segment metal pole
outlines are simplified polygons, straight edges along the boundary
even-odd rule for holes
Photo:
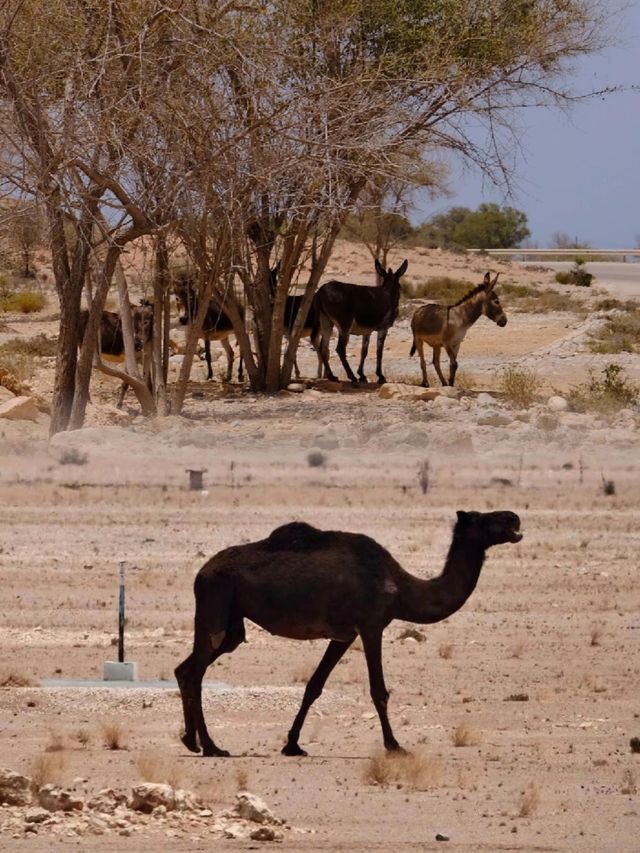
[[[119,597],[118,620],[118,662],[122,663],[125,659],[124,654],[124,638],[125,616],[125,562],[120,560],[119,579]]]

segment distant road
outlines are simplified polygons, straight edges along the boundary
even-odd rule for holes
[[[589,272],[593,273],[595,277],[594,286],[604,288],[617,298],[622,299],[640,299],[640,263],[600,262],[587,262],[586,267]],[[523,266],[543,266],[555,270],[570,270],[572,262],[548,262],[544,260],[539,261],[523,262]]]

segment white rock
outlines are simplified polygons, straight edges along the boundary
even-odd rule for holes
[[[84,801],[80,798],[73,795],[70,791],[63,789],[51,784],[47,784],[39,789],[38,798],[41,807],[51,812],[56,811],[67,811],[82,810],[84,807]]]
[[[476,423],[481,426],[503,426],[507,425],[511,422],[512,418],[509,414],[495,410],[487,410],[487,411],[480,413],[477,418]]]
[[[1,385],[0,386],[0,403],[3,403],[7,401],[15,399],[15,395],[8,389]]]
[[[304,385],[300,383],[290,383],[286,390],[291,392],[298,393],[303,393],[305,389]]]
[[[446,409],[456,408],[459,406],[457,398],[450,396],[439,395],[432,401],[432,408],[441,409],[445,410]]]
[[[27,810],[24,817],[25,823],[38,824],[50,819],[50,812],[44,808],[35,807]]]
[[[263,800],[258,796],[246,791],[241,791],[236,794],[236,799],[235,812],[241,819],[263,824],[279,825],[283,822],[275,816]]]
[[[0,404],[0,418],[12,420],[28,420],[37,421],[39,413],[35,399],[33,397],[19,396]]]
[[[110,788],[100,790],[92,799],[87,802],[87,808],[93,811],[105,814],[113,814],[118,807],[126,804],[127,797],[124,793],[116,792]]]
[[[168,811],[175,809],[175,793],[173,788],[169,784],[149,783],[143,783],[132,788],[132,793],[131,808],[136,811],[141,811],[146,813],[150,813],[158,806],[164,805]]]
[[[381,399],[390,399],[411,401],[434,400],[439,394],[439,389],[433,388],[426,388],[419,386],[402,383],[386,383],[379,388],[378,395]]]
[[[32,782],[30,778],[22,775],[14,771],[2,768],[0,771],[0,804],[14,805],[18,806],[29,805],[32,800],[31,788]]]
[[[555,395],[548,398],[547,402],[547,406],[550,411],[555,412],[559,412],[566,411],[569,405],[567,400],[561,396]]]
[[[493,396],[485,392],[481,392],[477,397],[476,400],[479,405],[489,405],[494,404],[494,400]]]

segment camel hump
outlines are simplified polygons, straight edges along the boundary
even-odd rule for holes
[[[267,546],[276,550],[317,550],[324,544],[325,536],[324,532],[304,522],[292,522],[275,529],[266,540]]]

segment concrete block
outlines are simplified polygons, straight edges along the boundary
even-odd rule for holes
[[[124,662],[105,661],[103,664],[103,681],[138,681],[138,667],[137,662],[126,661]]]

